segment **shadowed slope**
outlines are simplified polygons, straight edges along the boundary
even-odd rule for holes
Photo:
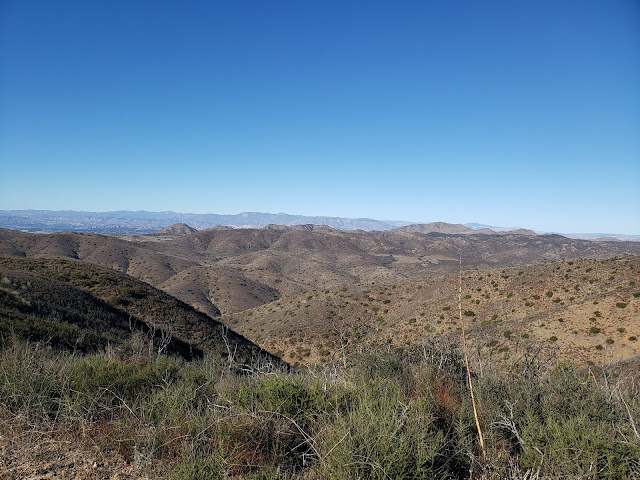
[[[218,355],[228,355],[227,343],[238,360],[247,363],[258,357],[269,356],[261,349],[234,332],[225,328],[222,324],[165,293],[135,279],[104,268],[75,261],[44,259],[6,259],[0,259],[0,270],[1,286],[7,310],[30,312],[39,317],[53,318],[63,329],[72,324],[87,332],[95,331],[100,338],[95,346],[87,342],[86,348],[103,346],[108,341],[122,341],[136,329],[145,332],[155,328],[169,333],[177,349],[186,355],[192,349],[196,355],[205,352]],[[23,325],[26,319],[10,314],[7,328],[28,331],[28,326]],[[271,361],[278,362],[276,358],[271,357]],[[39,336],[46,339],[44,333]]]

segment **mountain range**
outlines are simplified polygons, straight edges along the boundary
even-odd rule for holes
[[[231,215],[136,211],[92,212],[33,210],[0,210],[0,227],[33,232],[80,231],[121,234],[150,233],[177,223],[185,223],[198,230],[220,226],[230,226],[238,228],[255,227],[263,227],[270,224],[290,225],[305,224],[326,225],[334,228],[346,230],[386,230],[411,223],[399,221],[382,221],[366,218],[355,219],[338,217],[292,215],[281,213],[277,214],[253,212],[247,212]]]
[[[48,233],[63,231],[79,231],[110,234],[148,234],[173,225],[183,223],[198,230],[222,226],[237,228],[258,228],[270,225],[323,225],[342,230],[385,231],[400,227],[413,225],[417,222],[390,220],[378,220],[367,218],[348,218],[340,217],[292,215],[284,213],[277,214],[254,212],[247,212],[231,215],[136,211],[122,211],[100,212],[33,210],[0,210],[0,228],[5,228],[29,232]],[[611,233],[573,233],[563,235],[578,239],[595,240],[607,240],[640,241],[640,235],[627,235]],[[474,230],[480,233],[494,232],[498,233],[524,230],[520,233],[532,233],[520,227],[499,227],[475,223],[468,223],[459,226],[468,229],[457,233],[469,233]],[[443,222],[427,224],[434,227]],[[427,233],[421,226],[420,232]]]

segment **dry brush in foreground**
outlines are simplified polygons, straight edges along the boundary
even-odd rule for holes
[[[0,354],[0,444],[3,453],[1,467],[5,478],[25,478],[48,470],[72,478],[107,478],[117,473],[122,478],[208,479],[213,478],[273,479],[418,478],[637,478],[640,473],[640,401],[638,379],[628,375],[614,378],[613,371],[601,368],[582,371],[564,363],[545,370],[538,367],[534,357],[501,372],[487,371],[473,379],[487,455],[482,459],[463,359],[454,350],[429,344],[414,350],[389,348],[350,355],[342,362],[315,370],[285,371],[257,365],[249,368],[210,358],[192,361],[138,351],[124,356],[109,348],[100,353],[84,354],[54,351],[45,344],[4,341]]]

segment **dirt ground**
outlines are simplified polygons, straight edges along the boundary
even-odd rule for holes
[[[37,480],[54,479],[77,480],[113,480],[161,478],[159,472],[149,473],[150,468],[141,469],[136,466],[134,462],[126,462],[117,452],[102,452],[97,449],[87,450],[73,444],[73,439],[61,439],[47,432],[31,432],[23,433],[14,438],[10,438],[5,435],[0,435],[0,480]]]

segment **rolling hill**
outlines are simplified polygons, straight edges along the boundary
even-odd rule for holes
[[[167,291],[211,316],[236,312],[272,301],[282,295],[301,293],[314,288],[331,288],[347,283],[389,282],[455,271],[459,254],[468,268],[481,268],[527,264],[574,258],[603,258],[623,254],[640,254],[640,244],[629,242],[596,242],[569,239],[558,235],[533,236],[523,235],[452,234],[432,233],[426,234],[398,231],[376,232],[348,232],[327,228],[280,227],[256,229],[212,229],[181,235],[110,236],[84,233],[32,234],[0,229],[0,255],[16,257],[76,259],[110,268],[137,278]]]
[[[45,340],[60,348],[88,351],[104,348],[107,344],[122,345],[136,335],[142,335],[151,346],[189,358],[205,354],[223,356],[229,353],[227,343],[239,361],[247,363],[263,357],[275,363],[279,361],[219,322],[195,310],[190,306],[143,282],[109,269],[73,260],[48,259],[0,258],[0,331],[4,337],[12,335],[37,341]]]

